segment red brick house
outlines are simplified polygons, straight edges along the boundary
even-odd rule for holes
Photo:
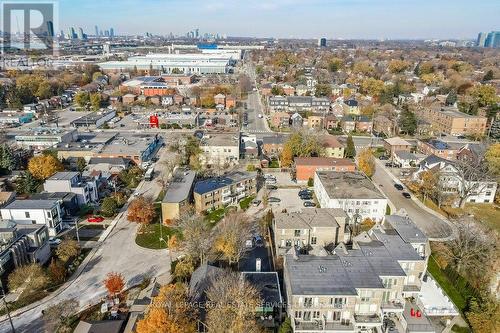
[[[294,161],[295,164],[296,178],[297,181],[307,181],[311,178],[314,179],[314,175],[317,170],[324,171],[339,171],[352,172],[356,170],[356,166],[354,162],[348,159],[338,158],[316,157],[303,157],[301,158],[297,157]]]

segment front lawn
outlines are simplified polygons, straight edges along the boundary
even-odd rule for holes
[[[175,234],[178,238],[178,232],[171,228],[164,225],[160,225],[159,223],[153,223],[142,228],[142,230],[137,233],[136,238],[136,244],[142,247],[152,249],[163,249],[167,248],[168,238]],[[159,239],[161,235],[163,237],[163,241]]]
[[[269,168],[280,168],[280,165],[278,160],[271,160],[271,162],[269,164]]]
[[[239,204],[241,209],[245,211],[246,210],[248,209],[251,203],[254,199],[256,197],[252,196],[248,196],[250,197],[247,197],[242,200],[241,200]]]
[[[226,206],[228,207],[221,208],[208,212],[208,213],[205,217],[205,221],[209,223],[212,226],[216,225],[227,213],[234,211],[236,211],[236,207],[232,206]]]
[[[455,287],[456,281],[450,281],[443,271],[440,267],[435,260],[433,256],[430,256],[428,263],[428,271],[445,292],[450,298],[460,311],[462,311],[466,308],[467,304],[467,300]]]
[[[473,214],[476,220],[480,222],[490,229],[500,232],[500,208],[494,204],[482,203],[481,204],[477,203],[467,203],[465,206],[465,211],[469,214]]]

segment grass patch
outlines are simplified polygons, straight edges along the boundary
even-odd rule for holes
[[[280,168],[279,161],[277,160],[271,160],[271,162],[269,164],[269,168]]]
[[[467,203],[465,206],[465,211],[470,214],[473,214],[476,220],[480,222],[490,229],[500,232],[500,208],[494,204],[490,204],[486,203],[480,204]]]
[[[459,326],[456,324],[455,323],[451,329],[452,332],[457,333],[469,333],[472,331],[467,327]]]
[[[249,207],[251,203],[254,199],[256,197],[252,196],[249,196],[240,201],[239,205],[242,210],[247,210]]]
[[[142,247],[150,249],[167,249],[167,244],[168,238],[174,235],[178,235],[177,231],[169,227],[162,225],[158,223],[154,223],[143,227],[141,232],[136,235],[136,244]],[[159,239],[162,235],[163,241]]]
[[[450,281],[443,271],[440,267],[435,260],[433,256],[430,256],[428,263],[428,271],[436,281],[446,293],[462,313],[467,306],[467,300],[455,287],[456,281]]]
[[[223,218],[226,212],[226,208],[220,208],[210,212],[206,215],[205,219],[208,223],[216,225],[215,224],[217,223]]]
[[[447,216],[447,213],[438,207],[431,199],[427,198],[424,202],[424,200],[420,200],[424,203],[424,205],[438,213],[444,216]]]

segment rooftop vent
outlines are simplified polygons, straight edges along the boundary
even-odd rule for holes
[[[327,271],[327,267],[320,265],[318,268],[319,273],[326,273]]]

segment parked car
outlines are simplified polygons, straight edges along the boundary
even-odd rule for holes
[[[308,189],[303,189],[301,190],[300,190],[298,194],[300,195],[298,196],[305,195],[312,195],[312,191]]]
[[[268,179],[272,179],[276,180],[276,177],[273,175],[268,174],[264,174],[263,177],[263,178],[267,180]]]
[[[257,235],[255,236],[254,237],[254,242],[256,246],[261,247],[265,244],[264,243],[262,237],[258,235]]]
[[[316,204],[314,202],[310,201],[305,201],[303,205],[305,206],[303,207],[316,207]]]
[[[408,192],[404,192],[402,193],[403,197],[404,197],[408,199],[412,197],[411,196]]]
[[[276,197],[269,197],[268,200],[268,202],[273,203],[277,203],[281,202],[281,199],[280,199]]]
[[[266,189],[271,190],[276,190],[279,188],[275,185],[272,185],[268,184],[267,186],[266,184]]]
[[[99,223],[105,220],[103,219],[105,218],[98,216],[91,216],[87,218],[87,221],[91,223]]]
[[[395,166],[393,163],[389,162],[384,164],[386,165],[385,166],[390,168]]]
[[[49,245],[49,246],[54,247],[56,247],[62,242],[61,239],[53,237],[50,237],[48,241]]]
[[[383,155],[378,158],[381,160],[388,160],[388,157],[384,155]]]
[[[404,189],[402,185],[397,183],[395,184],[394,185],[394,186],[397,190],[402,191]]]
[[[252,203],[252,205],[256,206],[261,205],[259,204],[263,201],[259,200],[253,200]]]

